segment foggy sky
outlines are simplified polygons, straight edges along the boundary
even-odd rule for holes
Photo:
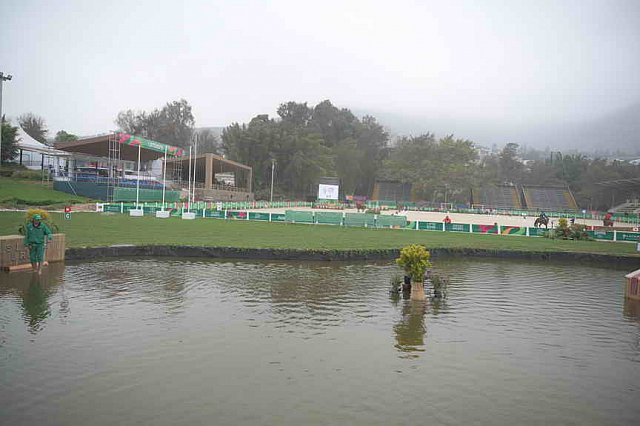
[[[53,135],[60,128],[83,136],[112,130],[117,112],[127,109],[148,110],[183,97],[193,105],[197,126],[223,126],[235,121],[243,122],[260,113],[274,113],[279,103],[290,100],[313,104],[329,98],[335,105],[361,111],[385,111],[449,123],[468,123],[463,136],[474,140],[473,123],[477,123],[484,138],[502,142],[502,128],[517,129],[539,124],[591,120],[640,100],[640,1],[312,1],[66,1],[1,0],[0,5],[0,70],[15,77],[4,85],[3,111],[11,118],[29,111],[44,117]]]

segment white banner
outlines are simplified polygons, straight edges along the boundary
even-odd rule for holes
[[[319,184],[318,199],[323,199],[338,200],[339,189],[339,185],[333,185]]]

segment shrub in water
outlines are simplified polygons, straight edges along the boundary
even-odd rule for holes
[[[415,282],[422,283],[426,270],[432,266],[430,262],[430,252],[423,246],[413,244],[415,245],[410,245],[403,248],[400,253],[400,257],[396,259],[396,263],[403,268],[406,274]]]

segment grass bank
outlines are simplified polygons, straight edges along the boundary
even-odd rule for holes
[[[180,245],[218,247],[293,249],[300,250],[343,250],[396,249],[412,243],[423,244],[429,248],[501,250],[537,252],[568,252],[602,254],[640,257],[635,250],[635,244],[588,241],[569,241],[509,236],[469,234],[429,231],[394,230],[390,229],[380,230],[357,228],[347,228],[325,225],[302,225],[209,219],[200,219],[189,221],[174,218],[162,220],[151,217],[135,218],[118,214],[112,215],[89,213],[73,213],[71,220],[65,221],[60,213],[52,213],[53,220],[66,235],[68,247],[97,247],[121,244],[146,245]],[[25,213],[13,212],[0,212],[0,235],[16,234]]]
[[[0,177],[0,206],[7,207],[34,206],[47,206],[54,207],[80,203],[85,203],[90,201],[84,197],[71,195],[64,192],[54,190],[48,185],[44,185],[39,181]]]

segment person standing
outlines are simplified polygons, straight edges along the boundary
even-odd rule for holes
[[[24,241],[24,245],[29,248],[30,261],[33,269],[40,275],[45,252],[46,242],[52,240],[52,233],[48,226],[41,221],[42,217],[38,214],[33,214],[31,223],[27,223]]]

